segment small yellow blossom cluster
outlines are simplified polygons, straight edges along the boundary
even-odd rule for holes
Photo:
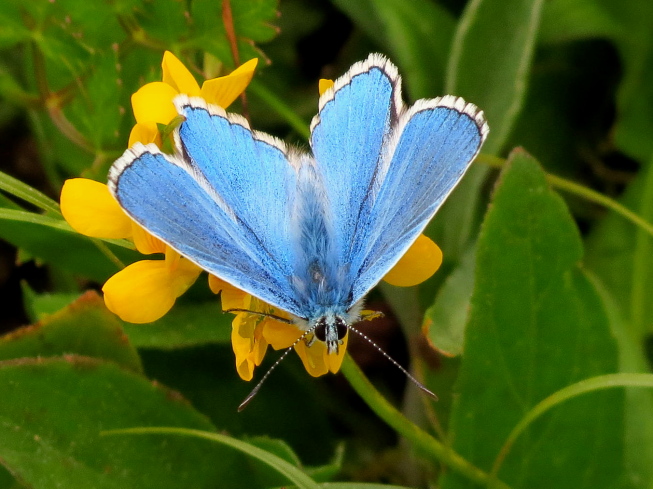
[[[202,270],[141,227],[124,213],[110,193],[106,185],[89,179],[75,178],[66,181],[62,189],[60,204],[63,216],[75,231],[94,238],[131,240],[138,251],[144,255],[163,254],[165,258],[135,261],[109,278],[102,288],[107,308],[124,320],[133,323],[149,323],[161,318],[172,308],[177,298],[189,289],[198,278]],[[172,101],[177,94],[202,97],[209,103],[226,108],[243,92],[252,79],[257,63],[256,58],[247,62],[228,75],[204,81],[201,87],[187,68],[171,52],[165,52],[162,64],[163,77],[161,82],[148,83],[133,94],[131,101],[136,123],[129,136],[129,147],[138,142],[162,146],[160,125],[168,125],[178,116]],[[251,381],[255,367],[261,364],[268,346],[278,350],[294,345],[308,373],[315,376],[338,371],[343,360],[347,339],[337,354],[327,354],[325,343],[317,341],[310,343],[310,336],[294,344],[303,332],[293,324],[283,323],[268,316],[246,312],[238,312],[232,323],[232,344],[236,359],[236,368],[241,378]],[[415,285],[430,277],[440,266],[442,259],[441,250],[428,237],[421,236],[383,280],[401,287]],[[241,309],[291,319],[285,311],[281,311],[209,274],[209,286],[214,293],[221,293],[222,310]],[[321,94],[334,84],[329,80],[320,80]]]

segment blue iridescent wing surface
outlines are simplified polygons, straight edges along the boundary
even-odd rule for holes
[[[125,153],[113,166],[109,175],[109,188],[125,211],[146,229],[202,268],[273,305],[300,316],[302,312],[288,278],[292,273],[292,258],[289,254],[293,248],[290,218],[297,172],[288,159],[285,146],[270,136],[250,131],[244,119],[226,114],[218,107],[207,107],[203,101],[180,96],[175,101],[178,111],[187,118],[177,130],[176,140],[180,155],[176,157],[165,155],[154,145],[136,145]]]
[[[354,282],[354,297],[362,297],[391,269],[424,229],[447,197],[459,182],[477,154],[488,133],[488,128],[482,113],[472,104],[465,103],[461,98],[448,96],[437,99],[421,100],[402,114],[390,140],[373,186],[374,202],[369,218],[362,246],[351,262],[358,272]]]
[[[313,153],[315,169],[324,192],[323,198],[331,253],[326,269],[330,272],[325,289],[339,291],[332,295],[334,303],[347,309],[354,301],[352,296],[355,271],[351,266],[365,234],[372,203],[371,190],[386,142],[397,119],[396,93],[398,76],[395,67],[386,59],[379,55],[371,55],[368,60],[354,64],[347,73],[335,81],[333,88],[321,96],[318,113],[312,121],[310,144]],[[317,297],[316,302],[325,302],[324,298]]]
[[[474,106],[454,97],[418,101],[412,108],[405,108],[401,98],[401,81],[393,64],[380,55],[372,55],[365,61],[354,65],[320,100],[320,110],[312,124],[311,145],[333,219],[333,237],[340,267],[347,267],[347,278],[341,282],[350,290],[346,306],[351,307],[367,293],[394,265],[423,230],[446,197],[456,185],[477,153],[488,131],[482,115]]]

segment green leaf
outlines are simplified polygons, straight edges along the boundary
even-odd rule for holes
[[[19,210],[0,208],[0,237],[17,247],[28,251],[31,255],[55,266],[81,275],[102,282],[118,271],[119,267],[95,245],[92,240],[73,231],[63,219],[56,219],[46,216]],[[121,260],[125,263],[130,263],[142,256],[135,251],[117,246],[111,246],[110,250]]]
[[[225,344],[231,341],[231,323],[234,315],[222,312],[217,296],[213,302],[196,303],[192,302],[177,304],[162,318],[150,324],[134,324],[124,323],[124,329],[132,344],[139,348],[153,348],[166,350],[213,343]]]
[[[432,305],[426,312],[425,321],[428,326],[428,341],[438,350],[449,356],[457,356],[462,353],[465,328],[467,321],[474,284],[475,260],[476,249],[472,248],[464,256],[460,264],[447,278],[439,290]]]
[[[587,241],[587,253],[586,264],[600,279],[616,302],[630,334],[639,341],[653,331],[653,305],[649,299],[649,292],[653,286],[653,259],[651,252],[653,241],[649,234],[638,228],[612,211],[593,230]],[[653,165],[649,163],[646,169],[631,183],[621,200],[622,204],[649,222],[653,222]]]
[[[405,486],[399,486],[384,484],[374,484],[370,482],[329,482],[331,483],[322,484],[322,489],[410,489]]]
[[[341,405],[338,399],[323,393],[323,380],[311,378],[304,369],[297,355],[293,353],[270,376],[252,403],[242,412],[237,412],[237,407],[251,391],[255,384],[282,352],[269,350],[263,363],[255,373],[255,381],[245,382],[238,377],[231,344],[207,344],[199,346],[169,350],[140,349],[145,370],[148,375],[179,391],[200,411],[210,417],[216,426],[228,427],[230,434],[240,437],[264,434],[285,440],[306,463],[318,464],[332,456],[337,436],[331,421],[334,410],[344,410],[342,415],[348,422],[350,409]]]
[[[230,4],[232,13],[233,25],[237,38],[238,49],[241,63],[255,57],[261,57],[260,53],[255,50],[254,43],[271,41],[279,31],[273,26],[277,16],[277,0],[259,0],[237,1],[231,0]],[[194,36],[188,43],[198,49],[204,50],[214,55],[227,66],[231,68],[234,62],[222,18],[222,2],[217,2],[213,0],[196,0],[191,3],[191,11],[194,22]]]
[[[535,46],[543,0],[471,0],[467,5],[457,27],[447,71],[445,91],[462,97],[475,104],[485,112],[490,128],[490,133],[482,151],[492,154],[498,153],[505,143],[520,112],[525,96],[530,66]]]
[[[39,294],[32,290],[26,282],[21,282],[21,289],[23,296],[23,301],[25,310],[31,322],[37,322],[69,305],[80,297],[79,292],[65,293],[47,293]]]
[[[334,3],[350,17],[373,39],[388,52],[400,68],[400,72],[407,82],[408,92],[412,99],[440,96],[444,88],[443,78],[455,25],[452,14],[440,4],[424,0],[407,1],[403,0],[335,0]]]
[[[191,23],[185,14],[187,6],[185,2],[174,0],[160,0],[155,2],[142,2],[135,16],[140,29],[142,29],[150,36],[158,41],[163,41],[162,45],[169,45],[189,36],[189,31]],[[213,19],[216,24],[219,19]]]
[[[206,419],[191,408],[179,395],[111,363],[73,355],[60,359],[25,359],[0,362],[0,459],[5,466],[32,487],[41,489],[60,488],[79,489],[186,488],[251,487],[247,473],[233,473],[232,466],[240,458],[229,449],[199,440],[175,436],[101,437],[100,431],[141,426],[172,426],[212,431],[213,427]]]
[[[593,0],[552,0],[545,3],[542,14],[540,33],[538,38],[539,44],[548,44],[559,43],[591,38],[611,38],[618,33],[618,26],[615,21],[602,6],[600,2]]]
[[[653,104],[653,88],[649,81],[653,76],[653,3],[634,0],[617,1],[613,0],[599,0],[595,2],[607,13],[616,25],[616,32],[613,38],[621,59],[622,75],[617,94],[617,118],[613,133],[614,140],[619,149],[635,159],[646,162],[653,152],[653,142],[649,136],[653,131],[653,114],[650,109]]]
[[[17,197],[38,207],[43,210],[53,213],[56,215],[60,215],[59,205],[54,201],[39,191],[5,173],[0,172],[0,189],[15,197]]]
[[[635,486],[639,486],[641,481],[653,481],[653,467],[650,462],[653,458],[653,390],[631,389],[625,390],[625,451],[625,479],[633,482]],[[650,372],[648,361],[640,346],[640,342],[634,338],[624,320],[617,304],[602,283],[596,277],[591,277],[606,307],[612,331],[617,341],[619,353],[620,372],[631,373]]]
[[[610,330],[606,310],[597,291],[578,266],[583,253],[579,233],[562,199],[549,189],[544,173],[535,161],[523,151],[515,151],[506,166],[481,230],[476,260],[476,276],[469,323],[465,334],[464,353],[451,422],[453,449],[482,469],[489,470],[505,439],[516,424],[532,407],[551,394],[577,381],[618,370],[617,348]],[[615,488],[623,474],[623,392],[608,391],[576,398],[534,423],[519,440],[502,466],[499,478],[513,487]],[[443,477],[443,488],[471,487],[469,482],[453,474]]]
[[[80,355],[113,361],[131,370],[138,372],[142,370],[139,356],[126,337],[117,318],[107,310],[102,299],[94,292],[87,292],[71,305],[33,325],[16,330],[0,338],[0,360],[28,357],[49,357],[70,354]]]
[[[321,487],[300,470],[292,464],[272,453],[261,449],[254,445],[220,434],[196,430],[179,428],[159,427],[152,428],[138,428],[118,430],[113,430],[106,433],[111,435],[132,434],[176,434],[207,439],[228,446],[244,453],[253,458],[257,459],[272,468],[280,474],[284,476],[300,489],[318,489]]]

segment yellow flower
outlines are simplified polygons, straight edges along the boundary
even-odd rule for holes
[[[127,216],[110,193],[106,185],[89,179],[75,178],[66,181],[62,189],[60,203],[63,216],[75,231],[90,237],[110,239],[129,239],[133,241],[138,251],[143,254],[165,253],[165,260],[144,260],[133,263],[109,278],[103,287],[104,296],[106,307],[127,322],[138,323],[147,323],[157,320],[168,312],[177,298],[185,292],[195,281],[201,272],[200,268],[181,256],[161,241],[148,233],[139,225]]]
[[[179,94],[202,97],[209,103],[226,108],[241,94],[251,81],[258,61],[256,58],[248,61],[228,75],[204,81],[201,88],[190,72],[177,57],[167,50],[163,55],[162,68],[163,75],[161,82],[153,82],[145,85],[132,95],[131,101],[134,114],[137,123],[132,130],[129,140],[129,148],[137,141],[145,144],[153,142],[160,146],[160,138],[157,124],[167,125],[178,115],[173,103],[173,98]]]
[[[297,342],[304,332],[295,325],[279,321],[257,313],[269,314],[290,320],[291,316],[284,311],[279,310],[256,298],[243,292],[211,274],[208,281],[212,291],[216,294],[220,292],[223,310],[236,309],[245,309],[252,312],[238,312],[232,323],[232,346],[236,359],[236,368],[240,377],[245,380],[252,380],[254,368],[261,364],[268,346],[276,350],[285,349],[293,346],[300,357],[306,370],[313,376],[317,377],[330,371],[336,373],[339,369],[344,357],[348,336],[343,340],[343,344],[338,353],[327,355],[325,344],[315,340],[309,347],[313,334],[308,335],[301,341]]]
[[[201,269],[153,236],[126,215],[111,195],[106,185],[92,180],[78,178],[65,181],[61,195],[61,210],[64,217],[74,230],[86,236],[109,239],[131,239],[141,254],[163,253],[165,260],[144,260],[133,263],[114,275],[104,284],[103,289],[106,306],[123,320],[134,323],[147,323],[157,320],[169,311],[177,298],[185,292],[198,279]],[[161,144],[161,135],[156,124],[169,124],[177,114],[171,100],[179,93],[203,97],[210,103],[226,107],[242,93],[251,80],[257,63],[256,59],[248,61],[229,75],[205,81],[201,89],[190,72],[171,52],[165,52],[163,59],[163,82],[148,83],[132,96],[132,104],[137,123],[131,131],[129,145],[136,142]]]

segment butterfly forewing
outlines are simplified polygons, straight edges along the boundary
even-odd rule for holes
[[[275,306],[297,315],[303,313],[288,282],[288,271],[283,268],[286,255],[274,255],[280,244],[290,239],[285,230],[290,226],[283,220],[289,220],[288,214],[277,218],[275,225],[262,232],[255,226],[262,221],[247,221],[247,214],[237,214],[240,208],[231,206],[234,192],[218,191],[196,165],[163,154],[153,145],[135,145],[116,162],[110,173],[109,188],[128,214],[149,231],[196,264],[235,286]],[[249,205],[263,215],[268,207],[278,209],[287,206],[288,197],[284,196],[277,201],[271,200],[276,194],[266,195],[264,184],[259,190],[252,189],[249,199],[259,201]],[[231,139],[241,137],[253,139],[250,131],[220,134],[215,132],[211,135],[228,146]],[[190,120],[199,112],[188,113]],[[252,162],[242,162],[244,168]],[[190,138],[185,144],[193,144]]]
[[[398,75],[394,66],[381,56],[373,55],[366,61],[355,64],[348,73],[336,80],[333,89],[321,96],[319,114],[313,119],[310,143],[316,162],[317,170],[321,175],[332,220],[331,231],[341,265],[350,263],[360,245],[359,241],[364,233],[371,202],[370,198],[371,186],[392,127],[397,118],[396,96]]]
[[[366,294],[396,263],[423,230],[449,194],[458,183],[478,152],[487,134],[487,129],[482,114],[471,104],[467,104],[460,98],[446,97],[441,99],[421,100],[404,115],[397,126],[384,164],[386,168],[379,172],[373,207],[363,245],[352,262],[356,269],[356,282],[354,288],[354,297],[359,298]]]

